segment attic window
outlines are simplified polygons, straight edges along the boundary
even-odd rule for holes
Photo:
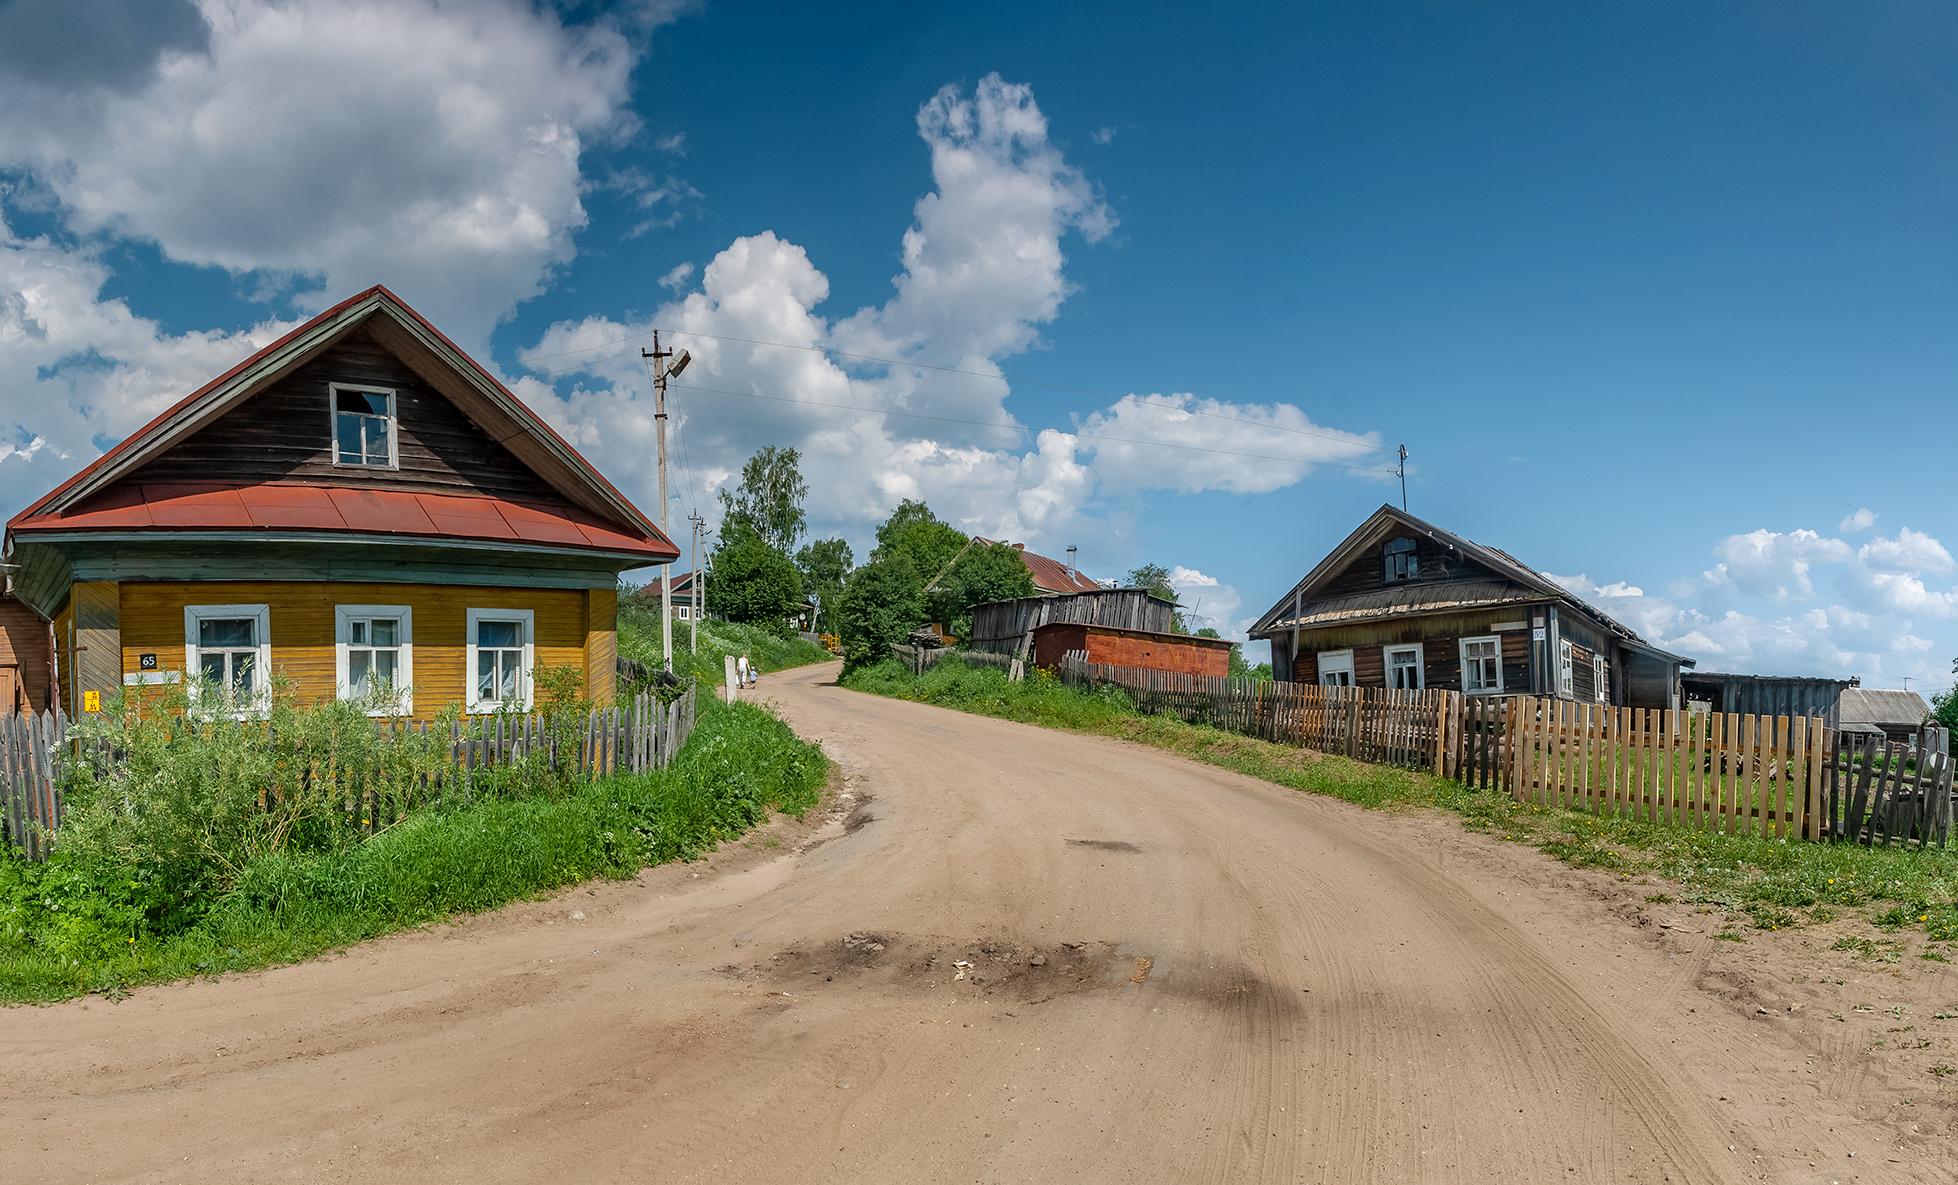
[[[333,463],[337,465],[379,468],[397,468],[395,391],[381,388],[346,386],[335,384],[330,387],[333,411],[332,439]]]
[[[1409,538],[1397,538],[1386,547],[1384,555],[1384,582],[1389,583],[1414,579],[1418,574],[1418,562],[1415,541]]]

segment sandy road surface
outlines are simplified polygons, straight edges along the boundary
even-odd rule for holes
[[[1054,733],[840,691],[831,665],[770,677],[763,689],[843,766],[855,819],[790,835],[796,853],[736,871],[694,866],[368,945],[311,965],[0,1015],[0,1175],[10,1180],[1115,1181],[1681,1181],[1884,1180],[1882,1153],[1805,1172],[1753,1158],[1743,1105],[1713,1097],[1712,1077],[1751,1058],[1761,1039],[1731,1025],[1653,1023],[1692,989],[1687,959],[1537,915],[1560,889],[1521,889],[1497,862],[1457,854],[1486,840],[1308,797],[1119,742]]]

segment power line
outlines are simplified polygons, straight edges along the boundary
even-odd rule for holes
[[[1342,436],[1285,427],[1281,425],[1187,407],[1132,395],[1115,396],[1103,392],[1004,375],[847,352],[828,347],[808,346],[712,334],[698,331],[665,330],[668,334],[813,352],[889,365],[976,377],[1024,386],[1031,386],[1087,395],[1115,402],[1129,402],[1142,406],[1161,407],[1191,415],[1217,419],[1357,446],[1361,443]],[[581,370],[629,355],[629,351],[623,353],[551,370],[532,372],[544,376]],[[587,348],[595,350],[649,336],[662,330],[649,330],[644,333]],[[538,359],[562,357],[582,351],[571,351],[558,354],[533,356]],[[1364,452],[1389,451],[1385,445],[1365,447]]]
[[[690,390],[817,407],[1009,430],[1018,433],[1029,431],[1026,426],[902,412],[888,409],[830,403],[746,392],[700,387],[674,382],[672,386]],[[1125,438],[1093,433],[1072,432],[1077,438],[1171,448],[1215,454],[1337,468],[1361,472],[1391,474],[1396,471],[1391,468],[1346,465],[1335,462],[1217,449],[1160,441]]]

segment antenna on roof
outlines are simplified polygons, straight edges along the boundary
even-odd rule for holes
[[[1398,461],[1397,474],[1400,480],[1403,497],[1403,508],[1404,512],[1408,511],[1405,478],[1405,462],[1409,455],[1408,450],[1402,444],[1398,449]]]

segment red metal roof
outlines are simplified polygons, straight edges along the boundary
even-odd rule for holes
[[[59,485],[8,521],[8,530],[29,526],[42,516],[41,509],[72,488],[85,481],[140,442],[147,441],[153,432],[233,377],[252,368],[270,354],[355,305],[378,297],[415,321],[452,350],[481,379],[490,384],[510,402],[506,410],[519,417],[529,431],[546,437],[564,449],[576,462],[586,480],[605,491],[627,511],[627,519],[636,517],[650,527],[651,523],[628,499],[534,412],[422,316],[385,287],[377,285],[326,310],[245,359],[170,408],[107,451],[88,466]],[[212,520],[179,523],[156,520],[150,526],[182,526],[207,529],[256,525],[245,521],[235,506],[222,501],[204,503],[186,502],[174,496],[165,514]],[[655,526],[649,538],[623,535],[608,527],[600,529],[614,538],[635,540],[632,550],[650,550],[659,553],[663,559],[678,558],[678,549],[659,535]],[[488,529],[490,525],[483,516],[452,508],[450,516],[459,520],[471,520]],[[375,529],[406,531],[405,527],[379,528],[350,527],[344,517],[340,526],[328,526],[323,515],[318,530]],[[114,487],[89,500],[87,514],[109,509],[100,502],[114,493]],[[259,486],[260,490],[309,488],[285,486]],[[61,520],[72,527],[78,515],[71,513]],[[491,534],[492,538],[528,538],[522,535]],[[213,486],[207,493],[240,487]],[[536,530],[547,530],[540,522],[534,524]],[[570,537],[560,530],[559,535],[568,543]],[[267,501],[284,495],[268,494]],[[293,495],[304,505],[303,496]],[[410,532],[442,534],[438,530],[430,532]],[[512,503],[499,503],[505,506],[517,506]],[[136,496],[124,493],[124,499]]]
[[[1037,588],[1054,593],[1066,593],[1099,591],[1101,586],[1078,571],[1071,576],[1065,563],[1025,550],[1023,545],[1009,545],[1018,551]],[[975,538],[975,542],[990,544],[995,541]]]
[[[119,483],[69,514],[24,515],[13,520],[9,528],[26,539],[43,532],[118,532],[135,530],[352,532],[547,545],[640,554],[652,562],[677,558],[678,550],[656,538],[623,532],[615,525],[570,504],[522,503],[484,496],[452,496],[389,490],[283,484],[240,485],[175,483]]]

